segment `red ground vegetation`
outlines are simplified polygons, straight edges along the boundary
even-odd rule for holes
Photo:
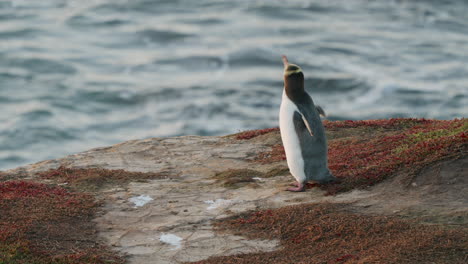
[[[395,217],[362,215],[350,212],[348,205],[308,204],[247,213],[223,220],[219,220],[216,224],[219,231],[232,233],[254,239],[279,239],[281,246],[279,250],[271,252],[264,252],[221,257],[213,257],[207,260],[195,262],[199,264],[223,263],[227,264],[254,263],[258,264],[301,263],[448,263],[466,263],[466,249],[468,238],[466,227],[455,230],[448,230],[438,226],[422,225],[412,221],[399,219]]]
[[[373,185],[380,182],[403,168],[408,173],[415,173],[425,166],[441,160],[460,157],[467,154],[468,120],[464,119],[448,120],[404,119],[389,119],[383,120],[348,121],[324,122],[329,133],[336,131],[342,132],[347,129],[361,129],[358,135],[351,133],[347,136],[329,140],[329,167],[333,174],[340,179],[340,183],[320,186],[332,194],[345,191],[355,188],[360,188]],[[270,152],[260,153],[255,160],[262,163],[268,163],[280,161],[285,159],[284,149],[281,144],[273,146]]]
[[[81,263],[124,263],[123,259],[97,242],[95,227],[92,221],[96,208],[96,204],[93,197],[87,194],[71,192],[60,187],[23,181],[7,181],[0,184],[0,263],[31,264],[44,264],[54,263],[58,264]]]
[[[360,120],[352,121],[354,120],[334,121],[329,121],[327,120],[323,121],[325,128],[330,130],[344,128],[368,127],[382,128],[387,129],[395,129],[409,127],[419,124],[431,123],[435,121],[423,118],[419,119],[413,118],[391,118],[389,119],[367,120]]]
[[[468,119],[447,121],[439,120],[411,120],[414,124],[395,133],[384,133],[374,137],[366,138],[354,137],[337,139],[329,142],[329,167],[333,174],[342,181],[338,184],[323,186],[332,194],[343,191],[347,191],[353,188],[373,185],[383,180],[402,169],[406,172],[412,174],[416,173],[424,167],[437,161],[461,157],[467,153],[468,149]]]
[[[279,144],[272,146],[270,151],[260,153],[253,161],[258,162],[264,164],[269,163],[282,161],[286,160],[286,156],[283,145],[282,144]]]
[[[391,129],[401,128],[410,126],[414,126],[416,124],[422,124],[432,122],[432,120],[423,119],[407,118],[392,118],[390,119],[368,120],[361,120],[355,121],[351,120],[339,121],[332,121],[324,120],[323,123],[326,129],[331,129],[350,128],[363,127],[361,126]],[[254,130],[250,130],[239,133],[235,135],[235,138],[239,140],[246,140],[275,131],[279,131],[279,127],[274,127],[276,128],[271,128]]]
[[[275,131],[279,131],[279,128],[266,128],[268,129],[252,130],[246,131],[236,134],[236,139],[241,140],[247,140],[258,136],[261,135]]]

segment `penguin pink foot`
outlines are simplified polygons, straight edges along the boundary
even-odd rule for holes
[[[287,191],[296,192],[301,192],[305,191],[305,185],[301,183],[297,183],[297,187],[295,188],[290,188],[286,189]]]

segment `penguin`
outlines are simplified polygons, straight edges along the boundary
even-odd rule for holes
[[[325,130],[319,115],[326,115],[321,107],[315,106],[313,101],[309,94],[304,90],[304,76],[301,68],[297,65],[289,63],[287,57],[283,55],[282,58],[284,66],[284,86],[279,116],[280,133],[286,155],[287,162],[290,172],[297,181],[293,184],[297,187],[287,189],[288,191],[297,192],[305,191],[305,183],[312,180],[321,183],[333,182],[337,179],[329,172],[327,156],[328,152]]]

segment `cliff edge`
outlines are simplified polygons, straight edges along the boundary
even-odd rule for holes
[[[356,263],[378,261],[389,263],[410,263],[430,261],[437,263],[459,263],[466,261],[468,200],[467,189],[468,146],[467,142],[468,120],[389,119],[383,120],[325,122],[329,144],[329,166],[334,175],[341,179],[341,183],[325,185],[309,183],[306,192],[292,193],[283,190],[294,180],[288,171],[278,129],[253,130],[221,137],[188,136],[127,141],[113,146],[98,148],[59,159],[45,161],[0,173],[0,262],[13,263],[177,263],[200,261],[197,263],[287,263],[296,262],[319,263]]]

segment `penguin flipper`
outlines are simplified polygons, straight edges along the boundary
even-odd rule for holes
[[[320,116],[325,117],[327,116],[325,112],[321,106],[317,105],[315,107]]]
[[[304,120],[305,118],[304,124],[308,124],[307,128],[312,136],[322,138],[323,134],[324,134],[323,127],[321,124],[322,122],[320,118],[320,113],[326,114],[320,106],[314,104],[312,99],[309,94],[305,93],[304,92],[304,96],[300,102],[295,103],[298,111]]]
[[[310,135],[313,136],[315,135],[313,133],[310,125],[306,118],[305,119],[304,115],[301,114],[302,119],[307,129],[308,130]]]
[[[306,129],[313,138],[314,134],[310,125],[310,124],[305,116],[301,113],[296,111],[294,114],[293,119],[296,129],[302,130],[301,129],[301,127]]]

